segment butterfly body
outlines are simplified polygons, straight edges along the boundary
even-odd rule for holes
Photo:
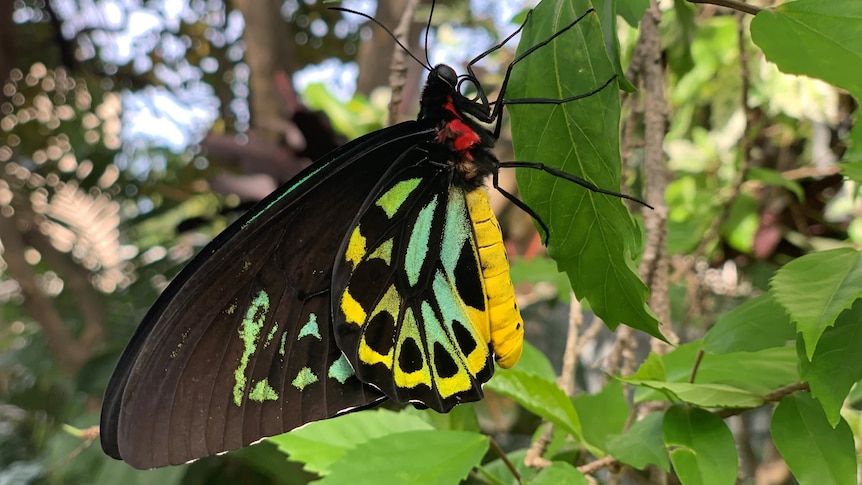
[[[145,317],[122,356],[106,391],[101,424],[102,447],[108,454],[142,469],[178,463],[240,447],[308,423],[379,403],[386,398],[426,406],[445,413],[458,403],[482,399],[481,385],[491,377],[495,358],[502,367],[512,367],[520,356],[524,327],[515,301],[499,227],[488,204],[484,181],[497,170],[499,164],[490,151],[496,137],[475,120],[489,120],[489,105],[467,99],[458,92],[455,72],[447,66],[437,66],[429,73],[418,121],[409,121],[366,135],[330,153],[274,192],[213,240],[172,282]]]

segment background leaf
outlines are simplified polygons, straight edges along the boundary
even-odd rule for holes
[[[572,399],[573,404],[579,416],[600,417],[602,419],[589,419],[581,422],[582,433],[585,441],[594,447],[607,452],[606,440],[609,435],[621,433],[628,417],[630,410],[625,398],[622,385],[619,381],[612,380],[596,394],[579,394]]]
[[[832,326],[840,313],[851,306],[856,299],[862,297],[862,260],[858,251],[848,248],[840,248],[806,255],[790,262],[776,272],[770,283],[770,289],[774,299],[784,307],[804,339],[807,358],[811,359],[821,335],[827,327]]]
[[[497,372],[486,385],[486,387],[500,394],[510,397],[531,412],[562,427],[578,440],[582,440],[580,421],[577,412],[569,399],[555,383],[515,369],[510,369],[505,372]]]
[[[560,484],[585,485],[589,483],[584,475],[579,472],[575,467],[568,463],[559,461],[553,461],[550,466],[544,468],[534,477],[524,482],[525,484],[534,485],[556,485]]]
[[[670,465],[662,437],[662,422],[664,415],[660,413],[650,413],[640,420],[635,422],[628,431],[622,434],[609,436],[606,442],[609,453],[621,462],[638,469],[643,469],[648,465],[653,464],[666,471],[670,471]]]
[[[822,79],[853,92],[858,96],[862,94],[862,38],[858,34],[859,23],[862,18],[862,3],[854,0],[835,0],[827,2],[816,0],[799,0],[785,3],[775,8],[762,11],[752,20],[751,33],[753,41],[762,49],[768,60],[777,64],[784,73],[801,74]],[[805,49],[799,49],[799,45],[804,45]],[[786,42],[791,37],[794,42]],[[839,58],[843,62],[833,62]]]
[[[480,434],[460,431],[407,431],[369,440],[366,445],[356,448],[333,464],[330,473],[317,483],[321,485],[347,484],[351,485],[393,483],[451,484],[462,481],[474,467],[478,465],[489,447],[488,438]]]
[[[707,351],[715,353],[723,353],[743,351],[755,351],[771,347],[784,346],[795,339],[795,329],[781,306],[777,304],[769,294],[764,294],[745,302],[731,311],[719,318],[715,325],[704,335],[704,347]]]
[[[775,445],[798,481],[803,484],[826,483],[851,485],[856,483],[856,461],[853,436],[847,423],[842,419],[835,428],[830,425],[822,408],[817,402],[805,393],[797,393],[783,398],[775,410],[770,428]]]
[[[683,485],[708,484],[731,484],[736,482],[738,464],[733,436],[722,420],[706,410],[680,405],[672,406],[666,413],[662,425],[664,441],[668,449],[676,473]]]
[[[313,422],[301,428],[269,439],[273,443],[292,460],[304,462],[306,469],[323,475],[329,472],[330,466],[349,451],[359,448],[372,439],[412,430],[433,430],[432,426],[419,417],[387,410],[380,409],[359,412],[342,416],[336,419]]]
[[[808,381],[812,396],[820,401],[831,425],[836,426],[841,418],[840,411],[845,399],[854,383],[862,379],[862,316],[862,301],[857,300],[855,304],[838,317],[834,326],[826,329],[820,339],[810,363],[802,356],[802,381]]]

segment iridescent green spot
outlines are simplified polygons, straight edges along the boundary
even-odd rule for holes
[[[388,239],[388,240],[379,245],[375,250],[368,255],[369,260],[377,258],[383,260],[387,265],[391,265],[391,258],[393,246],[393,239]]]
[[[261,380],[255,383],[249,395],[249,399],[261,403],[268,400],[278,400],[278,393],[273,389],[267,380]]]
[[[285,330],[282,334],[281,338],[281,342],[279,350],[279,354],[283,357],[285,356],[285,349],[287,333]]]
[[[273,339],[278,329],[278,323],[274,322],[272,327],[269,332],[265,341],[264,347],[268,347],[271,342]]]
[[[303,367],[298,373],[295,379],[293,380],[292,385],[301,391],[304,390],[305,387],[318,381],[318,377],[307,367]]]
[[[414,191],[421,181],[419,178],[404,180],[399,182],[377,199],[375,204],[384,210],[388,218],[392,218],[410,195]]]
[[[319,332],[319,328],[317,322],[317,318],[315,313],[311,313],[307,322],[300,330],[296,340],[298,340],[307,335],[311,335],[315,337],[319,340],[321,340],[321,336]]]
[[[231,303],[231,305],[227,308],[226,312],[228,315],[232,315],[235,313],[237,306],[235,303]]]
[[[415,286],[418,282],[420,273],[427,254],[433,219],[438,201],[436,194],[433,199],[424,207],[420,210],[411,232],[404,263],[404,269],[407,274],[409,286]]]
[[[339,383],[344,384],[347,379],[354,375],[354,370],[344,354],[342,353],[339,359],[332,363],[328,371],[328,377],[336,379]]]
[[[251,262],[249,261],[244,261],[242,269],[242,271],[247,271],[251,266]]]
[[[269,298],[267,294],[264,290],[260,290],[252,301],[243,319],[240,324],[238,331],[240,337],[244,345],[242,354],[239,365],[235,371],[235,385],[233,389],[234,404],[241,407],[243,395],[246,388],[247,381],[245,373],[250,358],[257,349],[257,345],[260,334],[266,318],[266,314],[269,308]]]
[[[190,329],[188,329],[182,333],[180,341],[170,355],[171,358],[176,358],[179,354],[181,350],[184,345],[189,333]]]

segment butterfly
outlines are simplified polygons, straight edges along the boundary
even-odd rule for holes
[[[145,316],[122,355],[105,391],[100,428],[103,451],[140,469],[176,464],[238,448],[314,421],[373,406],[387,399],[447,412],[460,403],[480,400],[496,364],[509,369],[519,360],[525,330],[515,297],[499,225],[489,205],[485,181],[506,166],[537,168],[600,192],[620,196],[574,176],[530,162],[499,162],[490,151],[500,134],[503,101],[489,102],[471,67],[495,48],[472,60],[460,76],[448,65],[424,65],[429,72],[421,98],[418,118],[370,133],[328,153],[251,209],[205,247],[174,279]],[[510,63],[501,93],[516,62],[574,26],[591,10]],[[472,99],[461,94],[463,83],[473,84],[479,93]],[[533,216],[530,207],[502,192]],[[560,104],[592,94],[552,101]]]

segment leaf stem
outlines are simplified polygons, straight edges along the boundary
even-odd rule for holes
[[[490,447],[501,459],[505,464],[512,474],[516,479],[519,484],[521,483],[521,476],[512,463],[508,458],[505,453],[496,442],[493,438],[489,438]]]
[[[764,9],[733,0],[686,0],[690,3],[699,4],[710,4],[725,7],[741,12],[753,15],[756,15]]]

